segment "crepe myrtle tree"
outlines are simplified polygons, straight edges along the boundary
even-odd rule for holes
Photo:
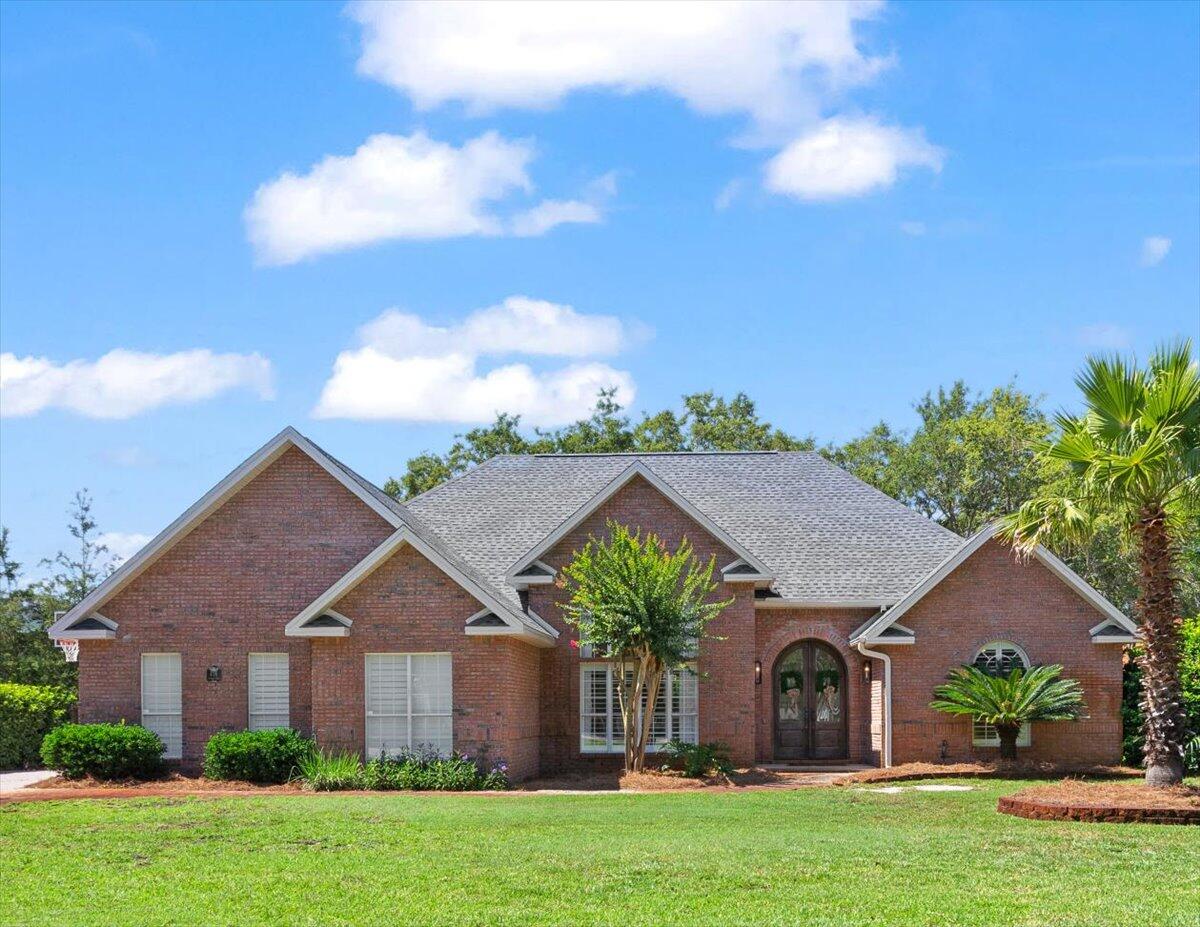
[[[709,623],[734,600],[709,601],[718,587],[712,578],[715,560],[702,565],[685,537],[672,553],[655,534],[637,532],[610,520],[607,539],[591,538],[563,570],[559,584],[571,593],[569,601],[561,605],[566,622],[577,630],[579,646],[589,646],[612,661],[616,690],[623,722],[625,768],[628,773],[643,771],[655,704],[666,672],[693,657]]]
[[[950,714],[970,716],[973,720],[995,727],[1000,743],[1000,758],[1005,761],[1015,761],[1017,756],[1016,744],[1022,725],[1034,722],[1076,720],[1083,711],[1082,691],[1076,680],[1059,678],[1063,669],[1060,665],[1036,666],[1027,670],[1016,666],[1007,674],[990,674],[970,664],[950,671],[947,682],[935,688],[930,708]]]
[[[1195,538],[1200,535],[1200,376],[1189,340],[1156,349],[1145,368],[1116,356],[1090,357],[1075,381],[1085,400],[1082,415],[1057,415],[1055,436],[1038,447],[1043,458],[1064,468],[1065,477],[1044,487],[1003,522],[1003,532],[1025,556],[1045,540],[1082,541],[1092,536],[1099,516],[1114,513],[1137,548],[1139,565],[1137,611],[1142,645],[1137,654],[1142,678],[1142,702],[1146,785],[1157,787],[1181,782],[1187,726],[1180,681],[1180,608],[1178,567],[1182,557],[1195,555]]]

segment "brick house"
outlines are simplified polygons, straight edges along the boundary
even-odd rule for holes
[[[733,600],[702,643],[694,665],[674,672],[654,717],[654,738],[725,742],[737,763],[805,761],[883,764],[994,755],[995,731],[930,711],[932,689],[953,666],[1058,663],[1084,687],[1088,712],[1078,723],[1037,725],[1021,734],[1021,751],[1030,758],[1112,763],[1120,757],[1122,645],[1133,641],[1136,626],[1047,550],[1021,563],[986,530],[964,541],[813,454],[802,452],[504,456],[401,504],[289,427],[246,460],[50,629],[52,638],[79,641],[79,720],[129,720],[157,730],[172,757],[194,766],[213,731],[286,725],[315,736],[321,745],[365,752],[427,744],[506,758],[515,779],[617,761],[622,744],[610,665],[576,646],[561,617],[556,572],[589,537],[604,533],[608,519],[656,533],[672,547],[686,535],[702,558],[715,557],[722,596]]]

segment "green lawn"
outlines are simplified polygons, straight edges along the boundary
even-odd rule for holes
[[[157,799],[37,803],[0,807],[0,924],[110,925],[339,924],[780,924],[1177,925],[1200,923],[1200,828],[1031,822],[994,813],[996,797],[1024,783],[978,781],[973,792],[880,794],[840,789],[722,794],[527,796],[382,795],[368,798],[327,796],[210,800]]]

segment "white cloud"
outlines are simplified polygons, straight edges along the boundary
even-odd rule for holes
[[[1079,330],[1079,338],[1083,345],[1093,348],[1110,349],[1127,349],[1131,343],[1131,336],[1127,329],[1114,323],[1103,322],[1086,326]]]
[[[319,418],[381,419],[467,423],[488,421],[501,411],[519,414],[532,425],[556,425],[589,414],[600,388],[616,387],[618,402],[632,403],[636,389],[631,374],[602,363],[581,359],[617,353],[647,334],[614,317],[579,313],[568,306],[516,296],[476,312],[452,326],[435,326],[412,314],[390,309],[358,330],[359,346],[339,354],[313,414]],[[516,354],[580,359],[559,369],[539,372],[526,363],[509,363],[482,372],[480,358]]]
[[[740,178],[735,178],[727,183],[718,193],[714,200],[714,208],[718,211],[723,211],[729,208],[743,193],[745,186],[745,181]]]
[[[511,223],[512,233],[519,237],[530,237],[539,236],[560,225],[569,223],[594,224],[602,221],[602,214],[595,205],[576,200],[564,201],[546,200],[529,210],[514,216]]]
[[[611,171],[596,178],[587,184],[583,192],[583,199],[569,200],[546,200],[530,209],[513,216],[509,224],[511,234],[520,237],[539,236],[561,224],[596,224],[603,221],[605,205],[616,195],[617,189],[616,173]]]
[[[939,172],[946,154],[926,140],[923,131],[883,125],[873,118],[845,118],[835,117],[824,121],[789,144],[765,166],[765,186],[771,191],[810,201],[828,200],[861,195],[892,186],[902,169],[923,167]]]
[[[97,536],[96,542],[108,548],[108,561],[115,566],[133,556],[152,539],[152,535],[133,532],[104,532]]]
[[[263,399],[273,398],[271,362],[259,354],[215,354],[205,348],[164,355],[116,349],[93,361],[74,360],[60,365],[44,357],[18,357],[11,353],[0,354],[0,417],[31,416],[49,408],[61,408],[90,418],[123,419],[163,406],[201,401],[233,389],[249,389]]]
[[[824,101],[846,88],[868,82],[891,62],[888,58],[868,55],[861,49],[854,29],[880,11],[880,2],[812,3],[702,2],[639,2],[635,3],[362,2],[350,5],[349,14],[363,26],[363,44],[358,71],[408,94],[419,109],[426,110],[457,100],[478,114],[504,107],[547,108],[577,90],[603,90],[626,94],[654,89],[671,93],[704,115],[748,113],[760,131],[787,130],[818,117]]]
[[[1142,243],[1140,262],[1142,267],[1152,267],[1161,263],[1170,251],[1173,242],[1170,238],[1159,236],[1151,236],[1145,238]]]
[[[900,229],[904,234],[915,237],[919,237],[925,235],[927,231],[927,227],[925,223],[920,221],[904,221],[900,223]]]
[[[371,136],[350,156],[327,156],[304,174],[287,172],[259,187],[244,213],[248,236],[262,264],[290,264],[318,254],[339,251],[389,239],[435,239],[475,235],[540,234],[562,223],[602,221],[597,203],[547,201],[509,222],[496,213],[496,206],[513,195],[533,192],[528,166],[534,156],[533,144],[488,132],[456,148],[418,131],[409,136],[379,134]]]

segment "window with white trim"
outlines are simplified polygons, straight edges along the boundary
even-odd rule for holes
[[[287,652],[279,653],[249,653],[248,658],[248,729],[252,731],[290,726],[289,685],[289,657]]]
[[[580,715],[580,750],[585,753],[622,753],[624,749],[624,728],[617,688],[618,682],[613,663],[594,663],[581,666]],[[647,750],[653,753],[662,744],[674,739],[690,743],[698,743],[698,677],[692,665],[666,671],[655,705]],[[628,671],[625,679],[632,682],[632,671]]]
[[[1015,667],[1026,671],[1030,665],[1028,658],[1022,649],[1009,641],[996,641],[988,644],[979,650],[973,662],[974,666],[990,676],[1008,675]],[[998,733],[994,726],[976,721],[973,725],[973,742],[975,746],[999,747],[1000,742]],[[1019,732],[1016,745],[1020,747],[1031,746],[1031,725],[1023,724]]]
[[[366,751],[368,756],[375,756],[382,752],[392,753],[420,746],[429,747],[447,755],[453,748],[451,655],[447,653],[401,653],[397,654],[366,654],[365,659]]]
[[[141,720],[142,726],[156,733],[165,745],[164,759],[182,759],[182,734],[181,658],[179,653],[143,653],[141,657]]]

